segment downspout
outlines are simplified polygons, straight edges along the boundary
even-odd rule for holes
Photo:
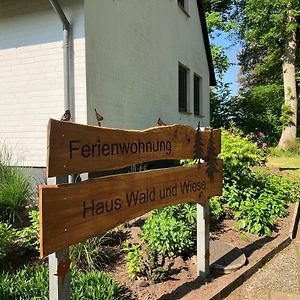
[[[64,75],[64,110],[70,110],[72,118],[72,121],[75,121],[75,112],[74,103],[71,91],[71,61],[71,48],[70,27],[70,23],[64,13],[59,3],[55,0],[49,0],[50,3],[55,11],[58,15],[63,25],[63,53]]]

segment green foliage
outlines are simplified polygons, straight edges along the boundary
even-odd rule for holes
[[[48,283],[48,270],[46,266],[42,265],[37,265],[34,267],[26,266],[21,269],[14,271],[14,273],[0,273],[0,299],[19,300],[32,300],[43,299],[47,300],[49,298],[48,293],[49,288]]]
[[[228,127],[229,125],[230,118],[232,118],[232,104],[233,99],[231,95],[230,87],[230,83],[222,83],[221,81],[217,81],[217,85],[211,90],[210,95],[210,123],[213,128]]]
[[[280,149],[276,147],[272,147],[268,149],[268,153],[269,155],[268,160],[270,159],[270,155],[272,157],[292,157],[296,154],[287,150]]]
[[[192,235],[196,225],[195,220],[195,210],[191,208],[191,204],[184,204],[186,205],[172,206],[157,210],[151,213],[151,214],[146,221],[142,229],[141,236],[142,240],[146,243],[148,250],[156,251],[161,255],[170,257],[181,254],[190,250],[194,246],[194,241]],[[182,207],[184,211],[180,211]]]
[[[284,103],[282,105],[282,109],[280,119],[281,122],[283,127],[287,127],[291,125],[292,123],[292,119],[293,113],[291,109],[291,106]]]
[[[110,239],[109,232],[101,236],[91,238],[83,242],[75,244],[70,247],[70,257],[71,261],[76,262],[77,268],[83,271],[92,271],[99,270],[108,260],[108,256],[105,250],[104,244]]]
[[[296,138],[296,140],[290,141],[288,142],[287,146],[287,150],[288,152],[293,154],[294,155],[300,155],[300,138]]]
[[[122,299],[123,287],[118,284],[114,278],[107,274],[103,272],[99,272],[93,271],[86,273],[81,273],[74,270],[71,274],[71,290],[73,291],[71,297],[72,300],[93,299],[117,300]]]
[[[222,150],[220,156],[224,163],[224,173],[225,183],[240,179],[243,176],[245,176],[251,172],[251,167],[252,167],[263,162],[264,158],[264,154],[262,150],[258,148],[257,144],[250,142],[247,136],[243,138],[243,133],[239,129],[232,127],[229,131],[223,130],[222,133]]]
[[[7,300],[34,300],[49,299],[48,269],[46,265],[39,264],[35,266],[26,266],[21,269],[17,270],[13,273],[0,273],[0,299]],[[123,289],[111,276],[102,272],[96,272],[82,273],[75,270],[71,270],[71,289],[72,293],[71,298],[73,300],[86,299],[120,299]]]
[[[263,131],[269,144],[277,144],[282,130],[282,125],[280,121],[281,111],[281,107],[284,99],[283,86],[282,84],[272,83],[266,84],[257,84],[249,89],[243,90],[241,96],[234,99],[231,104],[231,112],[234,122],[242,128],[244,132],[249,133],[259,131]]]
[[[235,213],[235,217],[238,221],[237,225],[239,229],[258,235],[271,234],[276,218],[281,218],[286,216],[286,209],[290,201],[299,201],[300,197],[297,186],[292,183],[285,178],[274,174],[267,174],[256,172],[252,174],[253,187],[249,183],[247,196],[252,195],[248,197],[237,198],[235,202],[228,203],[232,206],[234,205],[239,206]]]
[[[123,245],[123,249],[122,250],[127,253],[125,257],[126,265],[127,265],[127,269],[131,279],[134,280],[140,278],[145,274],[145,270],[143,256],[143,251],[140,244],[135,244],[128,242],[130,241],[125,241]]]
[[[22,229],[18,232],[18,237],[20,240],[20,246],[27,249],[32,250],[39,251],[39,245],[40,247],[39,240],[39,229],[40,231],[39,222],[39,211],[34,210],[29,212],[29,217],[31,225]]]
[[[6,254],[6,249],[9,244],[13,242],[13,241],[16,237],[16,230],[11,227],[11,225],[4,223],[0,222],[0,259],[1,259],[5,258]]]
[[[32,196],[32,192],[30,182],[30,178],[23,169],[13,166],[13,163],[10,151],[6,147],[2,146],[0,150],[0,220],[4,222],[14,223],[21,213],[25,208]]]
[[[210,212],[211,220],[212,224],[215,224],[224,213],[224,207],[222,204],[222,203],[219,198],[221,197],[212,197],[210,200]]]
[[[211,215],[215,218],[224,215],[228,218],[235,218],[239,229],[243,231],[247,231],[258,235],[271,234],[276,218],[285,216],[288,204],[292,201],[299,201],[299,190],[297,186],[285,178],[275,175],[254,171],[253,167],[258,164],[262,163],[264,158],[262,153],[256,143],[252,143],[245,137],[243,137],[241,131],[234,128],[230,130],[222,132],[222,152],[220,156],[224,161],[224,176],[223,197],[216,197],[211,204],[213,210]]]
[[[140,237],[147,247],[144,251],[140,244],[135,244],[125,241],[123,249],[127,254],[125,258],[131,279],[135,279],[145,277],[154,282],[160,282],[166,277],[165,262],[166,257],[171,257],[186,253],[192,249],[195,243],[196,225],[196,208],[195,204],[181,204],[159,209],[152,212],[146,221],[142,229]],[[192,161],[186,161],[185,164],[192,164]]]

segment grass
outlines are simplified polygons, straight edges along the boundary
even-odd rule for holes
[[[267,161],[267,166],[271,168],[278,168],[280,171],[282,175],[286,175],[300,182],[300,155],[295,154],[291,155],[290,153],[286,153],[286,156],[283,151],[280,155],[272,155],[272,153],[268,156]]]

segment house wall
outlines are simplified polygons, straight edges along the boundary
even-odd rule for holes
[[[0,148],[3,143],[13,150],[19,164],[27,166],[44,167],[46,159],[47,125],[49,118],[59,119],[64,112],[63,54],[62,43],[62,23],[47,0],[0,0]],[[83,0],[71,0],[65,1],[59,0],[73,28],[74,44],[74,76],[76,121],[86,124],[85,48],[84,27]]]
[[[188,0],[190,17],[188,17],[179,7],[176,0],[109,0],[105,1],[89,0],[85,2],[87,81],[88,124],[96,124],[94,107],[104,116],[103,126],[136,129],[140,129],[155,126],[159,116],[168,124],[179,123],[188,124],[195,127],[201,118],[201,126],[209,126],[209,73],[196,0]],[[189,113],[178,113],[178,66],[179,62],[189,68],[189,92],[190,96]],[[203,85],[202,96],[204,100],[202,118],[193,114],[193,71],[201,76]]]

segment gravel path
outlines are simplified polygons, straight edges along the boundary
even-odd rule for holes
[[[293,294],[295,298],[292,299],[300,299],[300,234],[298,229],[298,237],[288,247],[278,254],[271,260],[260,270],[251,277],[241,286],[230,294],[226,299],[229,300],[255,299],[264,300],[275,299],[273,295],[279,292],[283,292],[287,293],[285,299],[290,299],[287,294]]]

